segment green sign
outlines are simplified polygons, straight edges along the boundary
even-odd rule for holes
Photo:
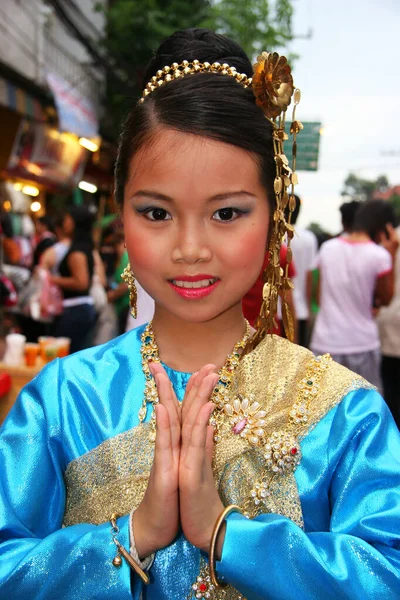
[[[296,171],[316,171],[318,168],[319,148],[321,124],[320,122],[302,122],[304,129],[298,133],[296,140],[297,144]],[[293,137],[289,134],[289,140],[285,141],[285,153],[292,165],[292,143]],[[290,126],[288,122],[286,129],[288,130]]]

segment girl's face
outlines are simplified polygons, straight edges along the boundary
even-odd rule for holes
[[[180,319],[192,322],[209,321],[228,311],[240,309],[242,298],[258,278],[266,252],[270,212],[265,189],[260,182],[259,167],[249,152],[224,143],[163,128],[153,142],[148,144],[132,159],[129,178],[125,188],[123,215],[126,243],[132,269],[139,282],[155,301],[156,306]]]
[[[70,214],[66,214],[62,222],[62,230],[64,235],[68,236],[72,236],[75,226],[75,224],[73,219]]]

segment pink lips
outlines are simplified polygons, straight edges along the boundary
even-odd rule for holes
[[[168,282],[174,291],[182,297],[186,299],[200,299],[205,297],[211,294],[216,288],[219,285],[220,281],[218,278],[213,284],[198,288],[194,288],[180,287],[176,285],[171,281]],[[181,276],[174,278],[174,281],[194,282],[198,282],[198,281],[215,279],[215,277],[211,275],[205,274],[200,274],[195,276]]]

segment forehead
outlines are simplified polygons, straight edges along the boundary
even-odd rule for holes
[[[260,181],[259,167],[252,153],[232,145],[201,136],[163,129],[136,154],[131,161],[125,195],[130,196],[140,189],[156,189],[173,198],[186,197],[189,192],[192,197],[202,198],[231,191],[245,190],[256,195],[265,194]]]

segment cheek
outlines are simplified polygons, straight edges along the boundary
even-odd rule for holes
[[[160,257],[163,253],[162,242],[162,236],[150,235],[148,229],[143,224],[139,218],[124,218],[124,228],[126,248],[133,271],[139,273],[152,273],[156,269],[160,262]]]
[[[227,259],[237,268],[243,270],[246,279],[257,278],[260,272],[264,261],[267,245],[268,229],[264,221],[256,222],[239,236],[235,236],[231,241],[231,243],[226,245],[225,248]]]

